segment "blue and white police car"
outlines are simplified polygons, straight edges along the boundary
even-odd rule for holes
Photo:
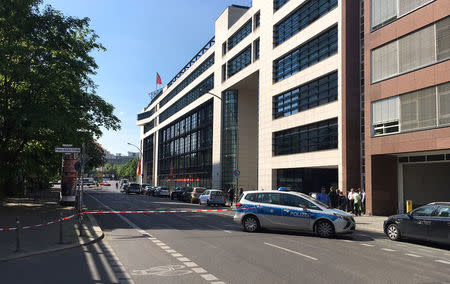
[[[351,215],[341,210],[331,208],[307,195],[301,193],[288,191],[245,191],[236,206],[236,212],[234,217],[234,221],[242,226],[245,231],[250,232],[254,232],[262,228],[282,230],[308,231],[313,232],[322,237],[331,237],[337,234],[352,233],[355,229],[355,220]]]

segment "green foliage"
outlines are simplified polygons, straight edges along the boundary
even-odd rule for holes
[[[136,178],[136,171],[138,159],[137,157],[132,160],[129,161],[125,164],[118,166],[118,170],[117,171],[119,178],[127,178],[131,180],[137,179]]]
[[[67,142],[79,148],[82,141],[86,142],[87,153],[93,158],[87,166],[94,167],[103,164],[102,148],[93,141],[102,135],[101,127],[116,130],[120,129],[120,121],[113,113],[114,107],[95,93],[95,85],[91,78],[97,68],[92,52],[105,49],[98,41],[98,37],[89,26],[89,18],[79,19],[65,16],[49,6],[39,10],[40,0],[1,0],[0,9],[0,158],[0,192],[6,188],[11,188],[22,181],[29,181],[33,179],[48,179],[55,176],[61,164],[61,155],[53,153],[55,147]]]

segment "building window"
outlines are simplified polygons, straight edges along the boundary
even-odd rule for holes
[[[371,25],[373,30],[381,27],[390,23],[398,18],[403,16],[435,0],[371,0]]]
[[[372,83],[421,68],[434,63],[445,60],[450,59],[450,17],[447,18],[427,27],[421,29],[375,49],[371,53],[371,71]]]
[[[274,137],[273,146],[275,156],[309,152],[332,149],[337,149],[338,145],[338,129],[337,118],[326,120],[286,130],[275,132],[273,136]]]
[[[138,121],[141,120],[148,118],[155,113],[155,108],[157,107],[153,107],[151,110],[138,114],[137,119]]]
[[[214,65],[214,53],[209,57],[202,63],[200,65],[169,93],[168,95],[161,99],[160,104],[159,102],[160,107],[162,107],[174,97],[190,84],[197,78],[206,71],[213,65]]]
[[[273,6],[275,11],[279,9],[289,1],[290,0],[273,0]]]
[[[284,42],[319,18],[324,15],[337,6],[338,0],[309,0],[298,8],[289,16],[274,26],[273,35],[274,41],[274,46],[277,46]]]
[[[226,73],[226,64],[223,64],[222,67],[222,82],[226,81],[227,74]]]
[[[247,66],[251,64],[251,45],[249,45],[241,52],[233,58],[227,62],[227,76],[230,77],[232,76]]]
[[[303,111],[337,100],[338,96],[338,80],[337,71],[309,82],[287,92],[273,97],[273,114],[275,119],[277,118],[289,116],[299,112]]]
[[[372,102],[372,119],[373,135],[376,136],[387,134],[398,133],[446,126],[450,126],[450,82],[440,85],[427,88],[401,95],[378,101]]]
[[[287,78],[298,72],[327,58],[337,53],[338,47],[338,41],[337,28],[336,26],[324,32],[280,58],[273,62],[273,74],[274,82],[277,82]]]
[[[255,14],[254,19],[254,29],[258,28],[260,25],[260,13],[259,11]]]
[[[155,120],[154,119],[152,120],[148,123],[147,122],[144,126],[144,134],[148,132],[149,131],[154,128],[154,122]]]
[[[202,96],[205,92],[210,90],[214,88],[214,73],[200,83],[190,91],[182,97],[175,102],[159,115],[159,122],[161,123],[182,109]],[[191,123],[194,129],[194,122]],[[172,129],[172,133],[174,133],[174,129]]]
[[[260,40],[259,38],[253,42],[253,46],[254,50],[253,55],[254,53],[254,61],[258,60],[260,56]]]
[[[226,54],[227,52],[227,42],[225,41],[222,45],[222,56]]]
[[[235,46],[247,36],[252,32],[252,20],[250,19],[247,23],[242,26],[244,27],[242,27],[228,39],[228,51],[232,49]]]

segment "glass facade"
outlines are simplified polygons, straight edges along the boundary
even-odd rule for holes
[[[145,183],[150,184],[152,183],[153,173],[153,162],[154,162],[153,158],[154,144],[154,134],[151,134],[151,135],[143,139],[143,164],[146,176],[146,180],[142,181]]]
[[[200,83],[185,95],[175,102],[159,115],[159,123],[161,123],[185,107],[196,100],[203,95],[204,95],[205,91],[208,91],[214,88],[214,73]]]
[[[260,55],[260,40],[258,37],[258,39],[254,41],[253,46],[254,44],[254,60],[255,60],[259,59]]]
[[[296,191],[308,194],[311,192],[320,192],[322,186],[327,188],[327,189],[331,186],[338,187],[338,169],[306,168],[292,168],[290,169],[283,169],[277,170],[277,188],[282,187],[289,187]]]
[[[159,135],[158,174],[158,185],[163,185],[168,186],[173,189],[177,186],[196,186],[211,187],[212,169],[212,144],[213,130],[212,126],[213,120],[213,100],[211,99],[186,115],[175,121],[175,122],[160,130]]]
[[[318,122],[289,129],[273,133],[273,151],[275,156],[309,152],[332,149],[337,149],[338,145],[338,129],[337,118],[327,120]]]
[[[179,84],[166,96],[160,101],[159,106],[161,107],[163,106],[174,97],[190,84],[198,77],[211,67],[214,63],[214,53],[209,57],[198,67],[190,74]]]
[[[274,41],[274,46],[277,46],[284,42],[319,18],[324,15],[337,6],[338,0],[309,0],[298,8],[289,16],[274,26],[273,35]]]
[[[138,114],[137,118],[138,122],[140,120],[144,120],[142,119],[148,118],[155,113],[155,107],[152,108],[152,109],[143,113]]]
[[[275,60],[273,63],[273,79],[275,83],[291,76],[298,72],[307,68],[337,53],[338,47],[338,33],[337,26],[335,26],[324,32],[297,48],[280,58]]]
[[[251,45],[249,45],[241,52],[233,58],[228,61],[227,66],[227,76],[230,77],[238,72],[247,66],[251,64],[252,60],[251,53]]]
[[[273,0],[273,4],[274,10],[278,10],[279,9],[290,0]]]
[[[338,73],[336,71],[300,86],[294,89],[279,95],[273,97],[273,112],[274,118],[286,117],[302,111],[322,105],[337,100],[338,96]]]
[[[144,134],[151,130],[152,128],[153,130],[155,123],[154,125],[155,120],[154,119],[152,120],[148,123],[147,122],[144,126]]]
[[[252,21],[251,19],[245,24],[235,33],[228,39],[228,50],[230,50],[235,46],[247,36],[252,32]]]
[[[237,181],[233,174],[234,170],[238,169],[238,94],[237,90],[228,90],[223,93],[222,114],[223,114],[222,131],[222,189],[228,190],[232,186],[237,184]]]

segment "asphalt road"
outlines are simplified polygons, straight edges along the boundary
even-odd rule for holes
[[[91,283],[370,283],[450,283],[450,251],[422,244],[390,241],[381,234],[357,231],[352,236],[324,239],[308,234],[264,231],[257,233],[245,233],[232,220],[233,212],[217,212],[213,213],[181,213],[135,214],[111,214],[95,216],[105,234],[104,240],[92,246],[58,253],[4,263],[0,265],[1,278],[12,280],[14,275],[21,277],[19,282],[4,282],[9,283],[63,283]],[[121,194],[113,187],[89,191],[85,198],[86,206],[92,210],[151,210],[200,209],[200,206],[155,197]],[[31,273],[20,273],[25,269]]]

